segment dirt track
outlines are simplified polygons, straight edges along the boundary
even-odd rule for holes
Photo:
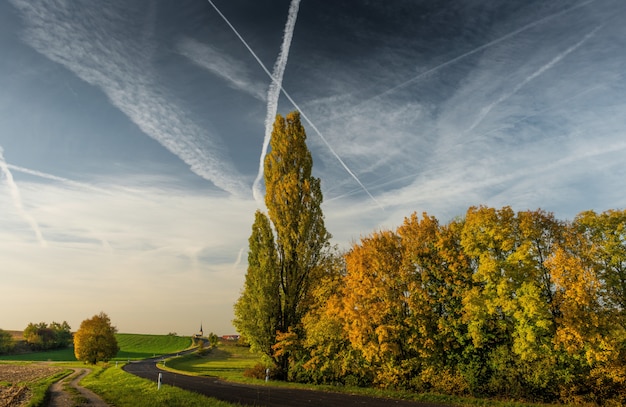
[[[155,360],[146,360],[127,364],[123,367],[125,371],[150,380],[157,382],[159,373],[162,373],[162,384],[175,386],[221,400],[244,405],[279,407],[296,407],[307,405],[334,407],[365,406],[378,407],[396,406],[401,407],[441,407],[445,405],[395,400],[328,392],[246,385],[221,381],[215,378],[188,376],[161,370],[157,368]]]
[[[73,369],[74,373],[70,376],[63,379],[53,384],[50,389],[50,401],[47,407],[64,407],[78,405],[75,399],[75,397],[64,390],[64,384],[68,381],[70,386],[80,393],[80,406],[103,407],[109,406],[97,395],[91,391],[79,385],[80,380],[86,376],[92,369]]]

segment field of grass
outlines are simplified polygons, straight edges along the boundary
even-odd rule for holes
[[[115,334],[120,350],[113,360],[135,360],[149,358],[166,354],[173,353],[187,349],[192,345],[192,341],[190,337],[185,337],[169,335],[124,334]]]
[[[245,369],[252,367],[262,362],[259,355],[251,353],[247,347],[220,344],[218,347],[213,349],[203,357],[195,353],[167,360],[165,369],[177,370],[191,373],[200,376],[214,376],[229,380],[235,380],[240,381],[244,380],[243,373]]]
[[[149,380],[143,379],[125,372],[119,367],[104,367],[100,366],[95,368],[93,372],[81,381],[81,385],[92,390],[103,398],[107,403],[120,407],[128,406],[133,407],[140,405],[200,407],[224,407],[235,406],[233,404],[206,397],[196,393],[183,390],[172,386],[164,385],[158,391],[156,384]]]
[[[113,360],[122,361],[143,359],[181,351],[190,347],[192,343],[191,337],[184,337],[169,335],[126,334],[125,334],[115,334],[120,350]],[[65,348],[56,350],[0,356],[0,360],[39,361],[62,361],[75,362],[76,359],[74,355],[73,348]]]
[[[8,355],[4,355],[0,356],[0,360],[10,361],[14,360],[25,361],[53,361],[57,362],[62,361],[76,361],[74,354],[73,348],[64,348],[66,349],[61,349],[46,351],[28,353]]]

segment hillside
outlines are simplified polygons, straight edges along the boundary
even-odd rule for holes
[[[131,334],[115,334],[120,350],[113,360],[135,360],[153,357],[185,350],[192,345],[192,341],[190,337],[185,337],[169,335]],[[0,360],[41,361],[76,361],[72,348],[67,348],[41,352],[32,352],[23,341],[23,337],[21,331],[10,331],[18,343],[19,353],[8,355],[1,355]]]

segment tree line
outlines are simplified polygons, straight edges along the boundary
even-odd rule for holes
[[[110,319],[106,313],[102,312],[82,322],[78,330],[73,334],[69,325],[66,321],[62,323],[53,322],[49,324],[44,322],[38,323],[29,323],[23,332],[24,341],[32,351],[42,351],[65,348],[73,345],[76,359],[87,363],[94,364],[100,361],[108,361],[118,353],[119,348],[115,334],[117,330],[111,323]],[[16,348],[16,343],[10,332],[0,329],[0,354],[13,352]]]
[[[470,207],[464,216],[443,224],[430,214],[412,214],[395,230],[380,230],[362,238],[343,253],[331,248],[320,208],[322,200],[318,179],[311,177],[311,161],[297,112],[277,118],[272,136],[272,149],[265,162],[266,205],[270,216],[257,210],[249,242],[248,267],[243,293],[235,305],[235,326],[255,350],[262,352],[278,378],[297,381],[387,387],[452,394],[551,402],[625,404],[626,396],[626,210],[584,211],[570,221],[556,219],[553,214],[540,209],[515,212],[512,208]]]
[[[29,323],[22,333],[23,341],[30,350],[39,351],[65,348],[72,344],[72,337],[71,328],[67,322],[63,321],[63,323],[53,322],[49,324],[45,322],[35,323]],[[16,346],[16,342],[12,335],[7,331],[0,329],[0,354],[13,352]]]

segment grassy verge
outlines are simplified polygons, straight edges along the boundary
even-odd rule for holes
[[[159,391],[154,382],[135,376],[124,371],[120,367],[106,366],[96,366],[91,373],[81,381],[81,385],[95,392],[108,403],[120,407],[134,407],[140,405],[170,406],[175,407],[181,406],[192,407],[223,407],[234,406],[234,404],[228,403],[170,386],[164,384]]]
[[[203,357],[195,353],[167,360],[163,369],[181,373],[199,376],[214,376],[226,380],[264,386],[295,388],[363,395],[386,398],[443,404],[457,406],[486,407],[545,407],[550,405],[542,404],[515,402],[485,399],[470,398],[428,393],[417,394],[413,392],[343,386],[315,385],[272,381],[267,383],[263,380],[249,378],[242,376],[245,370],[261,362],[261,357],[250,352],[248,348],[221,344]]]
[[[215,376],[227,380],[253,382],[254,380],[243,377],[243,372],[261,362],[259,355],[251,353],[247,347],[221,345],[209,351],[203,357],[196,353],[168,359],[163,369],[186,372],[200,376]]]

